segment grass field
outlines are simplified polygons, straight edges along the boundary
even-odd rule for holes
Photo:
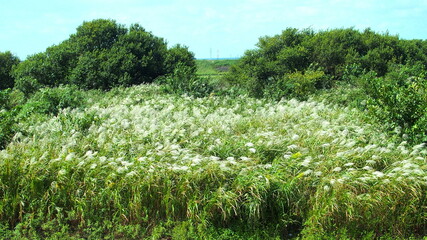
[[[294,100],[275,102],[250,98],[245,96],[196,98],[165,94],[155,85],[142,85],[129,88],[118,88],[106,93],[98,91],[86,92],[84,107],[62,110],[56,115],[33,114],[20,123],[20,129],[6,149],[0,152],[0,235],[13,239],[78,239],[82,238],[97,239],[280,239],[294,238],[311,239],[356,239],[421,237],[426,234],[427,182],[426,148],[422,145],[411,147],[405,142],[396,142],[360,111],[327,104],[320,99],[301,102]]]
[[[209,75],[221,75],[227,72],[232,65],[237,63],[240,60],[236,59],[227,59],[221,60],[196,60],[196,62],[198,69],[197,74],[200,75],[204,76]]]

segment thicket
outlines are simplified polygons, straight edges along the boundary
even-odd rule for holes
[[[259,39],[256,49],[247,51],[238,64],[232,67],[230,72],[226,75],[225,80],[244,89],[252,96],[276,99],[287,98],[295,98],[303,100],[322,89],[327,89],[345,86],[344,95],[351,94],[352,100],[346,99],[344,104],[350,104],[366,110],[392,129],[398,129],[402,136],[415,143],[426,142],[427,116],[425,112],[427,104],[426,82],[427,50],[427,41],[419,40],[404,40],[386,33],[380,34],[367,29],[362,32],[354,29],[338,29],[315,32],[310,29],[298,30],[294,28],[288,28],[278,35],[271,37],[266,36]],[[334,95],[333,101],[345,97]]]
[[[128,28],[115,22],[114,20],[98,19],[89,22],[85,22],[77,28],[77,32],[61,43],[48,48],[44,52],[31,56],[16,67],[13,72],[15,80],[15,87],[25,93],[32,93],[43,87],[55,87],[65,84],[73,84],[85,89],[98,89],[107,90],[117,86],[129,86],[144,83],[150,83],[160,76],[172,75],[177,66],[184,66],[195,71],[195,65],[194,54],[188,51],[188,48],[178,45],[168,49],[166,41],[148,32],[141,26],[137,24],[133,24]]]
[[[89,103],[83,108],[61,110],[56,116],[48,116],[35,112],[20,122],[22,128],[5,150],[0,152],[0,235],[7,239],[255,239],[286,239],[298,236],[302,239],[385,239],[421,237],[427,234],[425,209],[427,205],[426,182],[427,169],[425,162],[427,151],[423,145],[411,147],[404,142],[396,144],[377,127],[366,123],[364,112],[316,101],[299,101],[293,100],[277,102],[243,96],[238,97],[218,96],[203,98],[186,97],[162,93],[157,85],[141,85],[128,88],[120,87],[108,92],[95,91],[85,97]],[[52,94],[43,93],[32,102]],[[66,89],[55,89],[67,93]]]
[[[14,87],[14,79],[11,73],[12,73],[12,68],[20,62],[19,58],[13,55],[11,52],[7,51],[8,52],[0,52],[0,90],[1,90]]]
[[[67,108],[71,109],[82,108],[85,106],[89,92],[82,91],[75,86],[70,85],[51,88],[42,88],[29,97],[25,96],[21,91],[17,90],[8,89],[0,91],[0,150],[4,149],[16,133],[22,131],[21,126],[23,122],[31,123],[31,118],[37,118],[41,116],[46,118],[52,115],[56,115],[63,109]]]
[[[0,53],[0,149],[4,148],[18,130],[19,120],[35,113],[39,114],[56,115],[61,109],[80,107],[84,101],[83,94],[80,90],[96,89],[107,90],[119,86],[128,86],[154,82],[158,78],[167,79],[163,82],[172,83],[187,79],[193,79],[196,71],[196,65],[193,53],[186,47],[178,44],[169,48],[165,40],[148,32],[141,25],[133,24],[128,28],[112,20],[98,19],[89,22],[85,22],[66,40],[57,45],[49,47],[46,51],[30,56],[22,62],[10,52]],[[172,88],[183,84],[171,84]]]
[[[338,81],[347,80],[344,75],[350,71],[355,75],[359,75],[365,72],[373,71],[380,77],[384,76],[391,70],[391,66],[398,64],[416,64],[427,65],[427,42],[419,40],[402,40],[397,36],[393,36],[387,33],[383,34],[376,33],[368,28],[362,32],[354,29],[338,29],[315,32],[310,29],[299,30],[294,28],[288,28],[278,35],[261,37],[254,50],[248,50],[236,66],[232,67],[230,72],[225,79],[246,89],[255,97],[272,97],[276,98],[287,97],[296,91],[287,91],[291,89],[297,89],[304,85],[309,94],[314,89],[330,88]],[[298,77],[294,78],[289,76],[296,73],[308,76],[304,78]],[[270,89],[278,89],[284,93],[278,94]]]
[[[427,91],[426,70],[424,65],[418,64],[410,65],[397,65],[391,66],[392,70],[382,77],[377,77],[373,72],[365,74],[358,79],[358,85],[361,90],[361,94],[365,94],[366,102],[366,108],[370,114],[374,116],[385,124],[388,124],[390,129],[397,129],[401,136],[410,141],[416,143],[427,142]]]

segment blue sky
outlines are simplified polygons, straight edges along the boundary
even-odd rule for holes
[[[100,18],[114,19],[119,23],[127,25],[138,23],[157,36],[165,38],[170,45],[180,43],[188,46],[195,54],[197,58],[225,58],[242,56],[245,50],[254,49],[259,37],[267,35],[271,36],[279,33],[288,27],[305,28],[310,27],[315,30],[349,27],[360,29],[369,27],[378,32],[388,31],[405,39],[427,39],[427,0],[287,0],[133,0],[0,0],[0,51],[10,51],[23,59],[29,55],[44,51],[48,47],[67,39],[82,22]]]

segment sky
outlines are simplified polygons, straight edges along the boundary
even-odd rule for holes
[[[134,23],[138,23],[153,34],[166,40],[169,46],[179,43],[188,46],[190,51],[195,53],[196,58],[240,58],[246,50],[254,49],[259,38],[265,36],[274,36],[289,27],[301,29],[310,28],[316,31],[321,30],[352,27],[361,30],[368,28],[380,33],[388,32],[404,39],[427,39],[427,0],[19,0],[0,0],[0,52],[10,51],[22,60],[33,54],[45,51],[47,47],[58,44],[70,37],[83,22],[101,18],[114,20],[127,26]]]

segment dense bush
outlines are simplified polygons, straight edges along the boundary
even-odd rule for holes
[[[10,111],[0,111],[0,150],[5,148],[8,143],[9,143],[15,132],[16,124],[15,120],[14,119],[14,113]]]
[[[285,97],[295,98],[301,100],[307,100],[310,94],[313,94],[316,90],[316,86],[325,83],[325,76],[324,72],[320,71],[306,71],[305,73],[297,72],[285,75],[280,79],[266,86],[262,95],[278,100]]]
[[[169,93],[182,94],[186,94],[191,95],[197,97],[205,97],[214,92],[214,86],[210,83],[208,78],[204,78],[199,76],[196,76],[195,71],[195,66],[189,66],[181,63],[174,66],[174,72],[168,75],[157,79],[156,83],[161,84],[163,91]]]
[[[176,46],[168,50],[166,42],[161,38],[155,36],[137,24],[133,24],[128,29],[112,20],[99,19],[88,22],[84,22],[70,38],[55,46],[49,47],[45,52],[33,55],[17,66],[14,72],[17,88],[26,93],[30,93],[42,87],[54,87],[63,84],[74,84],[86,89],[101,89],[108,90],[115,86],[127,86],[144,83],[150,83],[160,76],[173,73],[175,66],[179,63],[189,66],[195,66],[194,56],[186,47]]]
[[[413,139],[410,140],[417,142],[427,141],[426,132],[427,134],[427,83],[426,79],[427,73],[424,65],[418,64],[413,65],[395,65],[390,67],[392,70],[382,77],[376,77],[375,74],[367,74],[360,78],[360,85],[366,95],[370,97],[368,102],[371,112],[379,118],[393,127],[397,127],[403,130],[401,134],[406,134]]]
[[[51,114],[56,115],[61,109],[70,108],[76,108],[84,106],[85,99],[83,92],[79,90],[74,86],[62,86],[55,88],[45,88],[41,89],[34,94],[22,107],[19,113],[18,117],[26,117],[33,113],[46,114]]]
[[[6,89],[8,90],[0,90],[0,109],[3,109],[7,107],[8,106],[9,98],[10,89]]]
[[[0,150],[5,148],[12,138],[16,131],[17,127],[16,115],[19,108],[16,108],[16,105],[20,104],[23,97],[17,92],[10,89],[0,90]]]
[[[14,79],[12,76],[11,71],[12,73],[12,68],[20,62],[19,58],[15,56],[10,52],[0,52],[0,90],[4,89],[11,88],[14,86]]]
[[[85,93],[74,86],[61,86],[54,88],[43,88],[39,90],[29,98],[27,100],[25,94],[17,90],[6,90],[0,91],[0,149],[5,148],[17,132],[20,132],[21,127],[19,123],[26,122],[30,123],[33,117],[37,121],[39,116],[46,117],[50,115],[57,115],[62,109],[69,108],[71,109],[83,107],[87,101]]]
[[[427,42],[419,40],[402,40],[396,36],[392,36],[387,33],[383,34],[376,33],[369,29],[362,32],[352,29],[338,29],[315,32],[309,29],[299,30],[292,28],[288,28],[278,35],[271,37],[261,37],[257,45],[257,49],[247,51],[238,64],[231,68],[230,73],[224,78],[229,82],[239,85],[246,89],[254,96],[260,97],[278,94],[272,90],[277,84],[282,85],[283,79],[290,79],[295,72],[300,72],[303,76],[305,71],[323,71],[327,77],[323,77],[323,82],[316,82],[316,89],[331,87],[333,82],[347,80],[349,70],[361,73],[371,71],[375,72],[379,76],[384,76],[390,71],[389,67],[394,64],[412,64],[420,61],[425,67],[427,63]],[[293,91],[286,91],[288,97],[293,97]],[[310,87],[304,94],[312,93]],[[278,87],[282,93],[283,88]]]
[[[155,82],[162,85],[162,90],[169,93],[186,94],[198,97],[202,97],[207,96],[216,90],[209,78],[200,77],[196,75],[197,69],[196,63],[194,60],[194,54],[188,51],[187,47],[178,44],[169,49],[165,63],[169,73],[166,75],[157,79]]]
[[[165,62],[166,68],[168,73],[174,73],[175,69],[179,66],[180,67],[185,67],[190,75],[194,75],[196,72],[197,68],[196,63],[194,60],[195,58],[194,53],[190,52],[187,47],[178,44],[170,48],[167,54]]]

